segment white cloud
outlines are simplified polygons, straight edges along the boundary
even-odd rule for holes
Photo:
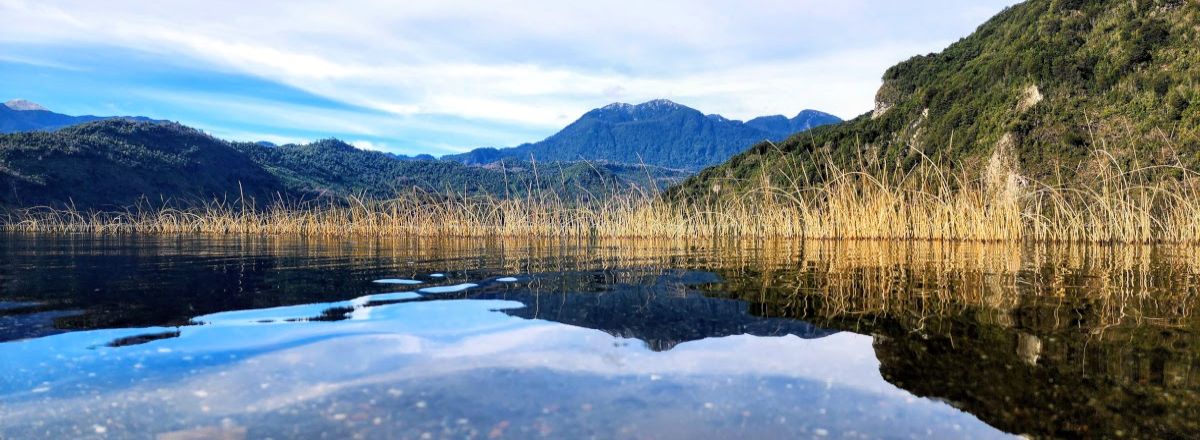
[[[4,62],[62,70],[79,71],[85,71],[81,67],[55,61],[11,54],[0,53],[0,62]]]
[[[211,135],[222,139],[235,140],[245,142],[257,142],[264,141],[272,143],[276,145],[298,144],[306,144],[312,142],[313,139],[289,136],[283,136],[272,133],[252,132],[233,130],[227,130],[220,127],[198,127]]]
[[[349,142],[351,145],[359,149],[365,150],[380,151],[388,151],[388,149],[385,145],[374,142],[367,140],[357,140]]]
[[[310,1],[288,2],[201,1],[154,4],[131,0],[96,2],[88,1],[0,0],[0,15],[6,16],[0,42],[66,45],[103,44],[152,53],[174,63],[255,76],[345,103],[401,117],[438,115],[464,119],[458,127],[467,129],[473,120],[551,131],[591,108],[614,100],[637,101],[666,97],[705,111],[742,119],[765,114],[792,114],[809,107],[850,118],[868,110],[884,68],[914,54],[938,50],[1015,0],[894,2],[759,1],[740,3],[675,0],[651,3],[629,0],[584,3],[535,0],[516,2],[417,1],[401,3],[365,0],[351,4]],[[356,120],[336,111],[319,110],[287,123],[335,128],[362,135],[379,136],[393,127],[378,120]]]

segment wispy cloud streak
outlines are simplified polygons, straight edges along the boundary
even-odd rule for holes
[[[300,131],[309,120],[339,136],[367,134],[385,140],[387,145],[412,144],[419,148],[437,143],[432,139],[403,139],[395,124],[380,124],[381,114],[397,118],[419,118],[466,129],[480,123],[504,134],[488,139],[444,133],[442,143],[502,144],[532,132],[548,134],[588,109],[618,100],[633,102],[664,97],[708,111],[742,119],[764,114],[793,114],[804,108],[817,108],[849,118],[868,110],[882,70],[914,54],[938,50],[1014,0],[891,2],[756,1],[735,5],[720,1],[669,1],[648,3],[623,0],[582,4],[542,0],[514,2],[391,2],[363,0],[352,4],[309,1],[287,2],[200,1],[171,3],[0,0],[0,15],[7,17],[0,31],[0,46],[38,46],[41,58],[0,53],[0,58],[47,66],[68,65],[55,58],[56,49],[86,47],[146,53],[147,62],[124,67],[153,69],[155,64],[257,78],[365,110],[348,117],[342,109],[297,110],[278,105],[276,122]],[[163,94],[222,92],[221,90],[162,90]],[[260,116],[248,110],[245,119]]]

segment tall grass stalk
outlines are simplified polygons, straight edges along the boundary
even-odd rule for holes
[[[521,197],[468,197],[412,191],[387,200],[351,196],[341,200],[294,202],[278,200],[260,207],[246,201],[201,203],[184,209],[168,203],[156,205],[145,203],[117,212],[96,212],[65,208],[39,207],[9,211],[0,220],[6,230],[45,232],[263,234],[319,236],[510,237],[685,238],[700,237],[986,241],[1041,241],[1109,243],[1200,242],[1200,175],[1187,169],[1168,170],[1183,178],[1156,179],[1164,169],[1121,170],[1114,165],[1089,185],[1050,185],[1012,175],[1000,179],[974,178],[929,161],[907,172],[862,166],[850,171],[829,162],[819,168],[818,176],[761,175],[751,181],[728,181],[712,189],[716,195],[686,201],[672,200],[639,188],[611,190],[611,194],[569,198],[550,191],[533,192]],[[803,169],[791,164],[784,169]]]

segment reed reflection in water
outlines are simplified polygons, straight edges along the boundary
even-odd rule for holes
[[[839,332],[869,335],[884,379],[911,393],[944,401],[1003,431],[1037,437],[1189,437],[1200,431],[1200,379],[1197,374],[1200,321],[1194,316],[1200,251],[1192,247],[843,241],[763,241],[747,242],[500,240],[329,240],[250,237],[9,236],[0,247],[0,302],[11,305],[0,311],[0,334],[15,340],[90,329],[187,325],[197,316],[230,311],[340,301],[388,291],[370,280],[396,278],[451,285],[518,275],[519,284],[491,283],[482,288],[416,298],[410,301],[504,300],[525,306],[501,311],[509,316],[557,322],[643,341],[652,351],[669,352],[685,343],[742,334],[769,337],[791,335],[818,340]],[[338,320],[354,308],[323,315]]]

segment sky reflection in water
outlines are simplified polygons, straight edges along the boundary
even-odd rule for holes
[[[121,436],[137,433],[244,431],[249,437],[288,436],[292,429],[305,429],[302,435],[358,433],[377,437],[506,433],[519,438],[533,435],[680,438],[746,436],[782,438],[853,431],[904,436],[999,436],[998,432],[943,403],[918,398],[882,380],[869,336],[842,332],[815,339],[738,335],[684,342],[665,352],[654,352],[643,343],[596,330],[510,316],[498,311],[524,307],[516,301],[455,299],[420,301],[417,293],[401,292],[367,296],[341,302],[225,312],[196,317],[192,326],[81,331],[0,344],[0,393],[5,400],[4,430],[15,437],[92,435]],[[113,348],[112,341],[164,334],[168,337]],[[331,310],[342,311],[341,321],[316,320]],[[463,283],[445,291],[464,291]]]
[[[514,251],[472,247],[430,250],[426,245],[389,250],[367,246],[221,242],[198,239],[115,242],[82,238],[19,237],[0,243],[0,337],[0,434],[0,438],[418,438],[427,437],[580,438],[995,438],[1017,433],[1054,437],[1089,433],[1173,436],[1195,431],[1198,381],[1192,375],[1195,320],[1189,314],[1195,265],[1171,255],[1063,254],[995,249],[843,248],[799,247],[780,252],[594,248],[518,248]],[[423,287],[375,283],[382,279],[421,281]]]

